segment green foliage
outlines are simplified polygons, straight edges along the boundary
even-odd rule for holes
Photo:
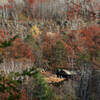
[[[30,43],[28,44],[32,45],[34,41],[34,37],[33,39],[32,35],[27,35],[27,36],[24,41],[27,43]]]
[[[52,91],[51,90],[48,86],[48,85],[40,74],[38,74],[35,79],[36,85],[35,86],[35,90],[34,88],[35,92],[34,90],[33,93],[34,97],[32,98],[37,98],[39,100],[51,100],[52,95]]]
[[[11,46],[13,41],[17,38],[18,38],[18,35],[15,35],[14,37],[7,41],[6,40],[4,41],[0,44],[0,48],[5,48]]]
[[[88,53],[79,53],[77,57],[76,62],[77,66],[81,66],[83,64],[87,62],[88,63],[92,62],[90,61],[90,57]]]
[[[93,95],[89,96],[89,100],[97,100],[96,95],[95,94],[91,94]]]
[[[51,100],[51,99],[53,96],[52,90],[50,89],[48,85],[39,71],[34,68],[31,69],[23,71],[22,76],[26,76],[27,75],[34,78],[34,80],[33,81],[35,86],[33,92],[33,99],[44,100]]]
[[[18,88],[19,85],[21,85],[21,83],[26,81],[26,78],[24,77],[28,76],[28,77],[33,79],[32,82],[31,90],[33,95],[33,100],[35,99],[40,100],[51,100],[53,96],[53,92],[52,91],[48,85],[39,71],[35,68],[30,68],[32,69],[27,69],[25,70],[21,73],[18,72],[16,73],[11,72],[8,76],[0,76],[0,93],[9,93],[9,96],[4,100],[15,100],[21,98],[21,90],[19,89]],[[20,77],[22,77],[24,78],[20,80]],[[35,88],[32,88],[33,87]]]
[[[25,39],[24,41],[30,45],[30,46],[34,48],[34,52],[35,51],[40,47],[38,46],[40,45],[36,44],[36,40],[34,39],[32,35],[28,35]]]
[[[11,77],[11,74],[10,77],[8,77],[0,75],[0,93],[8,94],[10,95],[5,97],[4,96],[5,100],[15,100],[20,98],[21,97],[21,93],[18,89],[17,86],[18,88],[18,81],[17,80],[13,80]]]
[[[61,96],[55,95],[54,100],[62,100],[63,97]]]
[[[52,48],[52,54],[53,58],[49,59],[51,60],[51,63],[55,63],[56,66],[64,66],[66,63],[66,49],[62,41],[58,41],[56,44],[56,46]]]
[[[99,51],[98,49],[97,54],[96,60],[100,62],[100,49]]]
[[[55,94],[55,99],[53,100],[81,100],[75,96],[71,95],[66,95],[66,94],[63,96],[58,95],[60,96],[56,95]]]

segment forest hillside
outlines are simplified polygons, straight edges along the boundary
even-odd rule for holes
[[[0,0],[0,100],[100,100],[100,0]]]

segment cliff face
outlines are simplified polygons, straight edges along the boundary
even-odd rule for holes
[[[91,79],[89,82],[88,95],[88,100],[100,100],[100,70],[93,70],[92,74]]]
[[[61,82],[63,83],[56,84],[56,86],[53,86],[53,89],[57,96],[65,98],[71,98],[71,100],[100,100],[100,70],[93,70],[90,75],[90,76],[86,78],[85,75],[80,81],[80,78],[77,82],[77,80],[69,80],[71,79]],[[87,79],[88,82],[86,82]],[[85,77],[85,80],[84,79]]]
[[[91,75],[90,73],[89,77],[84,77],[87,76],[89,76],[85,74],[89,74],[87,72],[84,74],[85,76],[81,78],[81,80],[79,80],[78,88],[76,89],[79,91],[76,91],[76,95],[77,93],[80,99],[81,100],[100,100],[100,70],[99,69],[97,70],[93,69],[92,71],[91,69]]]
[[[76,91],[78,87],[78,82],[76,81],[70,80],[70,79],[66,81],[64,81],[53,86],[53,90],[55,94],[56,94],[58,99],[56,100],[60,99],[58,100],[66,100],[67,97],[67,100],[74,100],[78,99],[76,93]]]

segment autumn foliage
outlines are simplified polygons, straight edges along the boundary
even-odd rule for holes
[[[47,83],[49,79],[46,71],[49,71],[51,78],[50,82],[53,82],[54,76],[57,77],[55,71],[58,69],[66,69],[74,71],[74,69],[81,72],[82,70],[86,70],[85,68],[100,68],[100,13],[99,0],[42,0],[18,0],[22,3],[17,6],[17,0],[8,0],[7,4],[0,5],[0,37],[0,100],[54,100],[53,96],[53,91],[49,87]],[[46,75],[46,82],[41,73],[41,71],[45,77]],[[58,85],[54,83],[55,87]],[[58,98],[57,100],[63,100]],[[64,94],[65,98],[67,96]],[[82,93],[84,94],[84,90]]]
[[[68,56],[73,56],[75,60],[77,58],[79,53],[88,53],[91,59],[91,63],[92,62],[94,58],[95,60],[98,54],[97,53],[100,49],[100,29],[98,25],[91,25],[88,27],[84,27],[78,30],[70,31],[70,34],[67,34],[62,36],[61,34],[53,33],[50,35],[49,36],[47,32],[47,35],[44,35],[43,47],[43,51],[44,59],[48,60],[49,63],[51,67],[52,66],[58,67],[57,66],[63,67],[66,66],[67,68],[67,62],[68,64],[67,60]],[[61,66],[60,59],[63,63]],[[73,54],[74,52],[74,56]],[[57,60],[58,58],[58,62]],[[64,61],[65,61],[64,63],[63,61]]]
[[[8,57],[12,58],[11,57],[15,59],[20,58],[26,58],[31,60],[34,61],[33,53],[32,52],[32,48],[27,44],[23,42],[25,41],[20,40],[22,39],[17,36],[18,35],[11,36],[9,32],[5,32],[1,30],[0,33],[1,42],[0,40],[1,48],[2,49],[3,49],[2,55],[3,53],[5,56],[6,57],[10,58]]]

